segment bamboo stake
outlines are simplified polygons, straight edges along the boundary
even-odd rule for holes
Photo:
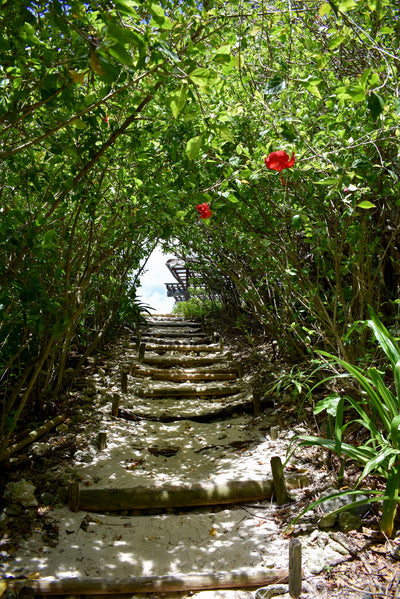
[[[278,506],[279,505],[283,505],[289,502],[289,498],[283,473],[283,468],[281,460],[278,456],[273,456],[270,461],[273,478],[274,490]]]
[[[145,343],[140,343],[139,351],[138,355],[138,359],[139,361],[143,361],[145,353],[146,345]]]
[[[80,489],[78,483],[73,483],[69,490],[68,504],[71,510],[75,512],[79,510],[96,511],[116,511],[134,509],[161,509],[173,507],[216,505],[223,505],[269,499],[273,496],[273,483],[271,479],[260,481],[252,480],[210,484],[200,483],[182,485],[168,484],[161,486],[148,487],[140,486],[132,488],[84,488]]]
[[[125,371],[123,371],[121,375],[121,392],[125,394],[127,393],[127,372]]]
[[[6,460],[11,456],[19,451],[25,447],[31,444],[35,441],[40,437],[56,426],[61,423],[68,417],[64,414],[58,416],[53,419],[48,421],[44,424],[38,429],[29,433],[27,437],[24,438],[20,441],[0,452],[0,463]]]
[[[302,588],[302,545],[300,539],[295,538],[290,540],[289,549],[289,593],[292,599],[298,599],[300,596]]]
[[[112,415],[113,417],[117,417],[118,415],[119,406],[120,402],[120,396],[118,393],[114,393],[113,395],[112,406]]]
[[[82,595],[109,594],[116,595],[126,593],[157,593],[212,589],[228,589],[257,587],[287,581],[288,577],[288,570],[284,568],[275,568],[267,570],[251,572],[236,572],[193,574],[186,574],[179,576],[154,576],[119,578],[52,579],[38,579],[34,580],[26,579],[8,579],[6,582],[8,591],[17,591],[22,588],[31,589],[36,593],[42,595],[50,594],[57,595]]]

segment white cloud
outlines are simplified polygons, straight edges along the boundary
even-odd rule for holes
[[[168,298],[165,283],[174,282],[174,278],[166,265],[167,260],[176,257],[171,254],[163,254],[160,248],[158,246],[152,253],[146,265],[144,274],[140,277],[140,286],[137,291],[138,299],[143,303],[151,307],[156,313],[170,314],[176,301],[172,298]]]

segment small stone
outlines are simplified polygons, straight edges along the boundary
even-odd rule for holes
[[[40,503],[46,505],[53,505],[58,502],[57,501],[55,497],[51,493],[47,492],[43,492],[40,496]]]
[[[390,554],[392,558],[396,560],[400,560],[400,545],[397,545]]]
[[[349,512],[358,516],[361,516],[368,512],[371,506],[369,503],[352,507],[353,502],[364,500],[368,500],[368,496],[361,494],[357,494],[355,495],[344,495],[332,499],[328,499],[321,503],[321,507],[324,512],[327,513],[337,510],[345,506],[349,506]],[[321,494],[320,498],[328,497],[331,495],[338,493],[337,489],[330,488]]]
[[[22,511],[22,506],[17,504],[8,504],[4,509],[5,514],[7,514],[9,516],[18,516]]]
[[[297,472],[293,472],[295,473],[290,473],[285,476],[286,484],[288,489],[293,490],[298,489],[302,489],[309,486],[311,482],[310,478],[307,473]]]
[[[338,519],[338,523],[340,528],[342,532],[348,532],[351,530],[357,530],[361,528],[362,522],[360,517],[347,511],[346,511],[339,514]]]
[[[6,485],[4,493],[4,500],[11,503],[16,504],[22,505],[23,507],[27,507],[38,506],[38,502],[34,494],[35,488],[33,484],[29,482],[22,478],[19,482],[11,482]]]
[[[329,528],[333,527],[335,524],[337,519],[337,515],[335,514],[326,514],[326,515],[320,518],[318,522],[318,526],[322,529]]]
[[[51,446],[49,443],[46,443],[38,442],[32,445],[32,454],[37,457],[44,455],[50,450]]]
[[[67,424],[63,423],[56,427],[56,431],[60,434],[63,434],[68,432],[69,428]]]
[[[88,387],[84,389],[83,392],[86,396],[92,396],[96,394],[97,392],[97,388],[95,387]]]

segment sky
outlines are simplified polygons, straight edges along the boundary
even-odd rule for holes
[[[138,298],[140,302],[152,307],[152,313],[167,314],[171,313],[175,302],[174,298],[168,298],[165,283],[176,282],[172,274],[168,269],[166,265],[167,260],[176,257],[171,254],[163,254],[160,248],[158,246],[152,253],[146,265],[145,270],[140,279],[141,285],[137,291]]]

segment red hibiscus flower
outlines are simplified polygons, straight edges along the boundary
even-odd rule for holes
[[[281,150],[270,153],[265,159],[265,163],[268,168],[280,172],[284,169],[292,167],[295,161],[295,157],[294,152],[289,160],[289,156],[284,150]]]
[[[200,218],[205,219],[209,218],[212,214],[212,211],[211,211],[208,203],[203,203],[205,204],[200,204],[196,206],[196,208],[199,214]]]

